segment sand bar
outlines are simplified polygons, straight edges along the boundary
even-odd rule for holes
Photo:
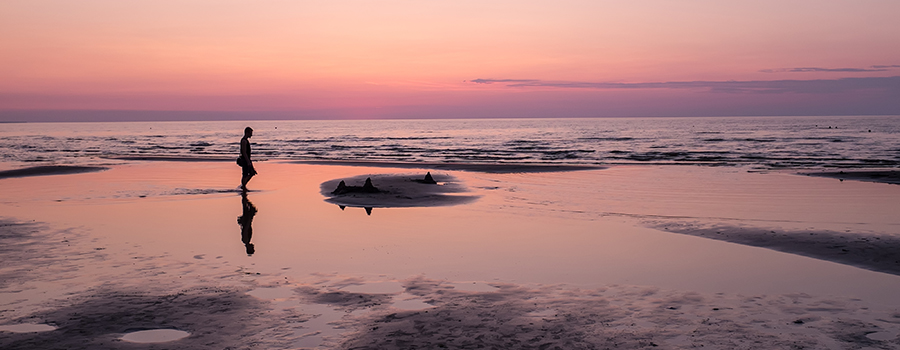
[[[850,180],[896,184],[900,184],[900,171],[892,170],[869,170],[865,171],[859,170],[842,170],[844,171],[830,172],[811,172],[799,173],[804,175],[831,178],[843,180]]]
[[[822,230],[797,230],[769,229],[758,227],[737,226],[725,224],[713,224],[709,225],[681,222],[661,222],[652,226],[667,231],[746,245],[766,248],[854,266],[874,271],[900,275],[900,236],[883,234],[863,234]]]
[[[329,180],[321,184],[321,194],[326,197],[328,202],[345,206],[375,208],[425,207],[459,205],[477,200],[479,196],[473,194],[454,176],[447,174],[436,174],[432,177],[437,183],[426,183],[422,181],[425,175],[420,173],[409,173],[407,174],[365,174],[352,177]],[[373,193],[356,192],[343,194],[333,193],[341,181],[345,182],[347,186],[362,186],[368,178],[378,191]]]
[[[77,166],[56,165],[52,166],[38,166],[12,170],[0,171],[0,179],[18,177],[57,175],[74,174],[81,173],[102,171],[108,169],[107,167],[89,166]]]
[[[170,162],[174,161],[181,162],[216,162],[235,161],[237,157],[207,156],[166,156],[144,155],[139,156],[110,156],[105,158],[120,160],[143,161],[165,161]]]

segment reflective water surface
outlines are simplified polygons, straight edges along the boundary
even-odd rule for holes
[[[806,229],[865,234],[897,235],[900,186],[807,177],[784,173],[756,173],[737,168],[682,166],[620,166],[599,170],[547,173],[510,173],[449,172],[480,198],[456,207],[378,208],[366,216],[364,208],[338,208],[319,193],[321,182],[369,174],[406,174],[418,170],[293,164],[269,161],[257,164],[260,175],[251,182],[248,194],[238,192],[239,167],[229,163],[191,162],[137,162],[94,173],[3,179],[7,189],[0,203],[3,215],[24,222],[41,222],[52,235],[42,259],[23,261],[29,271],[0,291],[5,321],[28,316],[52,302],[114,286],[117,290],[174,293],[159,300],[178,300],[180,292],[204,301],[215,286],[242,289],[234,301],[246,297],[273,303],[271,318],[297,325],[291,330],[278,330],[296,346],[328,347],[349,320],[365,316],[366,310],[341,306],[345,298],[361,298],[394,310],[431,310],[437,302],[410,291],[410,280],[443,281],[441,287],[459,293],[506,293],[510,284],[525,286],[565,285],[574,288],[604,288],[615,285],[633,285],[718,295],[802,295],[856,300],[872,310],[900,309],[900,277],[783,252],[674,233],[648,227],[647,222],[723,222],[780,231]],[[549,317],[551,311],[536,308],[533,318]],[[325,288],[328,292],[312,292],[310,288]]]
[[[450,207],[379,209],[366,216],[359,207],[342,209],[323,201],[317,185],[334,177],[389,173],[391,169],[263,163],[259,167],[267,173],[254,181],[256,191],[239,196],[230,165],[203,163],[178,165],[175,172],[166,171],[169,164],[152,162],[121,167],[95,174],[67,175],[71,181],[53,181],[52,177],[11,179],[4,212],[16,218],[43,220],[64,227],[78,227],[89,235],[108,263],[84,267],[115,274],[111,267],[141,256],[166,257],[158,262],[185,266],[169,273],[238,269],[249,273],[288,274],[291,279],[305,280],[320,272],[401,278],[416,275],[456,281],[511,281],[523,283],[564,283],[580,285],[641,284],[715,292],[781,293],[802,292],[857,295],[897,303],[888,286],[900,286],[898,277],[779,252],[670,233],[643,227],[642,220],[666,219],[734,222],[774,228],[811,228],[895,234],[900,186],[824,179],[782,174],[757,174],[717,168],[675,168],[619,167],[605,170],[535,174],[455,173],[481,199],[471,204]],[[247,221],[248,205],[252,205],[252,244],[247,230],[251,224],[235,225],[235,216]]]

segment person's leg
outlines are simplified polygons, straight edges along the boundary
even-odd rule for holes
[[[251,171],[247,170],[249,171],[244,171],[242,176],[241,183],[241,188],[244,192],[245,191],[247,190],[246,186],[247,184],[254,175]]]

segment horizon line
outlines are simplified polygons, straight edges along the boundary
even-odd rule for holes
[[[847,114],[750,114],[715,115],[711,114],[683,115],[632,115],[596,116],[580,115],[551,117],[545,116],[499,116],[491,117],[471,116],[449,117],[410,117],[406,116],[352,117],[315,117],[291,116],[271,118],[275,114],[297,113],[301,111],[226,111],[204,110],[144,110],[122,109],[9,109],[0,111],[0,124],[49,123],[89,123],[94,122],[107,123],[130,122],[188,122],[241,121],[361,121],[384,120],[480,120],[503,119],[589,119],[642,118],[727,118],[784,117],[900,117],[900,114],[867,113]],[[101,113],[107,115],[114,113],[145,114],[134,119],[111,120],[103,118],[85,118],[87,113]],[[33,116],[40,113],[56,114],[56,118],[32,120],[5,119],[10,114],[26,114]],[[198,117],[204,115],[211,117],[219,114],[224,114],[234,116],[230,118],[212,119]],[[245,116],[249,114],[264,114],[258,118],[234,118],[240,116]],[[169,114],[170,118],[154,118],[146,114],[152,114],[156,117]],[[60,120],[67,117],[77,117],[70,120]],[[172,118],[177,114],[185,118]]]

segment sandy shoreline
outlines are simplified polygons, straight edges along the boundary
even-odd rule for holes
[[[860,227],[889,230],[897,224],[890,214],[896,186],[868,183],[839,183],[798,176],[751,174],[726,169],[613,167],[599,170],[553,172],[446,170],[417,166],[325,165],[261,162],[247,198],[256,208],[252,236],[241,237],[242,198],[234,191],[238,167],[222,162],[160,162],[118,165],[102,172],[68,174],[65,178],[21,177],[2,179],[11,189],[0,205],[6,218],[0,226],[0,253],[7,262],[0,269],[0,324],[46,324],[57,328],[51,331],[23,333],[0,332],[0,347],[7,349],[53,348],[118,349],[137,347],[311,349],[503,348],[516,349],[641,348],[857,348],[900,349],[900,309],[896,235],[891,231],[844,230],[858,224],[846,218],[874,222]],[[337,180],[356,185],[369,176],[393,198],[363,203],[338,202],[327,194]],[[119,340],[126,333],[149,329],[177,329],[191,333],[187,338],[157,345],[137,345]],[[439,186],[404,192],[425,172],[412,169],[430,169]],[[831,197],[844,201],[835,208],[852,208],[870,216],[847,213],[821,215]],[[339,204],[383,207],[371,215],[354,215],[335,207]],[[245,252],[244,239],[257,247],[252,257]],[[759,222],[784,223],[785,227],[762,227]],[[723,203],[742,203],[735,208],[723,208]],[[461,202],[440,202],[444,195]],[[805,232],[792,226],[816,226]],[[657,229],[643,227],[656,219]]]
[[[892,184],[900,184],[900,171],[892,170],[873,170],[869,171],[857,170],[843,170],[845,171],[829,172],[802,172],[798,174],[803,175],[839,179],[840,181],[847,180],[851,180],[873,182]]]
[[[180,162],[216,162],[235,161],[237,157],[232,157],[210,156],[206,157],[192,156],[159,156],[147,155],[145,156],[117,156],[105,157],[108,159],[138,161],[150,161],[171,162],[175,161]]]
[[[38,176],[75,174],[108,170],[108,167],[90,166],[70,166],[57,165],[53,166],[38,166],[12,170],[0,171],[0,179],[19,177]]]
[[[530,173],[593,170],[604,169],[605,167],[599,166],[577,165],[522,164],[514,163],[487,164],[475,163],[436,163],[422,162],[412,163],[377,161],[348,161],[326,160],[319,161],[311,160],[304,161],[291,161],[300,164],[325,165],[337,165],[361,167],[399,168],[408,169],[425,169],[448,170],[477,172],[494,173]]]
[[[662,222],[651,225],[666,231],[770,249],[858,267],[874,271],[900,275],[900,237],[893,235],[864,234],[821,230],[790,230],[720,224],[700,224],[681,222]]]

